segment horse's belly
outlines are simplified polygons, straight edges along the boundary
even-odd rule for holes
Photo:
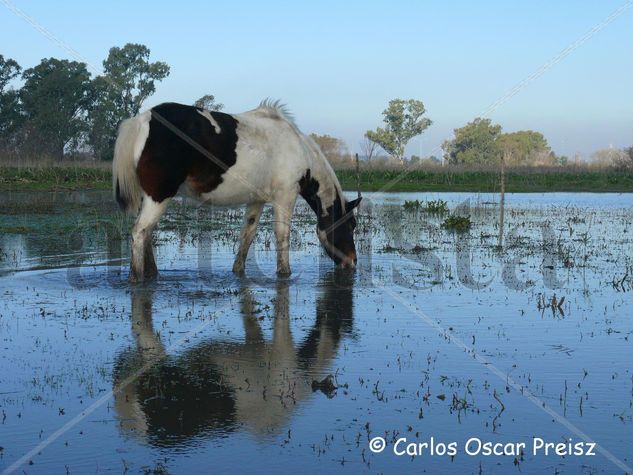
[[[265,187],[258,186],[251,183],[245,183],[230,177],[226,177],[218,187],[210,192],[201,194],[200,198],[205,202],[213,205],[222,206],[228,206],[244,204],[260,201],[270,201],[270,197],[268,191]]]

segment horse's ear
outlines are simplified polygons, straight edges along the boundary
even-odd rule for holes
[[[356,199],[346,203],[346,211],[349,212],[351,211],[359,205],[362,199],[362,197],[360,197]]]

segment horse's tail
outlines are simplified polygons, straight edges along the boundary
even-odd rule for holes
[[[115,145],[113,164],[113,191],[117,202],[122,210],[127,211],[138,211],[142,200],[142,191],[136,170],[136,164],[138,156],[140,156],[147,134],[143,134],[143,128],[149,126],[142,115],[125,120],[120,124]]]

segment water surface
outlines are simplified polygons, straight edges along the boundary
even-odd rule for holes
[[[358,223],[359,270],[353,274],[336,272],[317,244],[314,216],[301,202],[292,223],[291,279],[276,279],[272,213],[266,211],[243,279],[230,274],[242,217],[242,210],[213,210],[181,199],[173,204],[155,236],[160,279],[149,285],[130,286],[127,282],[129,219],[118,215],[107,192],[71,193],[4,193],[0,200],[0,470],[31,473],[193,473],[202,471],[316,473],[338,470],[351,473],[623,473],[632,463],[633,418],[632,223],[633,196],[625,194],[508,194],[503,249],[498,246],[498,198],[493,194],[441,193],[366,194]],[[455,234],[441,227],[444,218],[420,210],[404,211],[404,201],[445,199],[453,213],[470,216],[473,225],[467,234]],[[603,449],[592,457],[531,454],[534,436],[551,442],[580,441],[586,435]],[[530,449],[517,456],[468,456],[462,447],[471,436],[494,442],[525,442]],[[392,449],[398,439],[429,444],[458,442],[458,455],[395,456]],[[367,442],[378,435],[388,442],[384,453],[372,454]]]

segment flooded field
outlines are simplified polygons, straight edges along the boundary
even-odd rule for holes
[[[173,203],[154,237],[160,279],[151,285],[128,285],[129,220],[117,213],[108,192],[4,193],[0,202],[0,473],[271,473],[329,473],[631,473],[633,445],[633,194],[511,194],[506,197],[504,244],[498,247],[498,196],[481,194],[366,194],[357,227],[358,271],[337,273],[317,243],[314,216],[302,201],[293,220],[290,279],[276,279],[272,211],[266,209],[247,267],[247,278],[231,274],[243,211],[205,208],[183,199]],[[445,218],[404,202],[445,199],[451,214],[471,217],[471,230],[459,234],[441,226]]]

